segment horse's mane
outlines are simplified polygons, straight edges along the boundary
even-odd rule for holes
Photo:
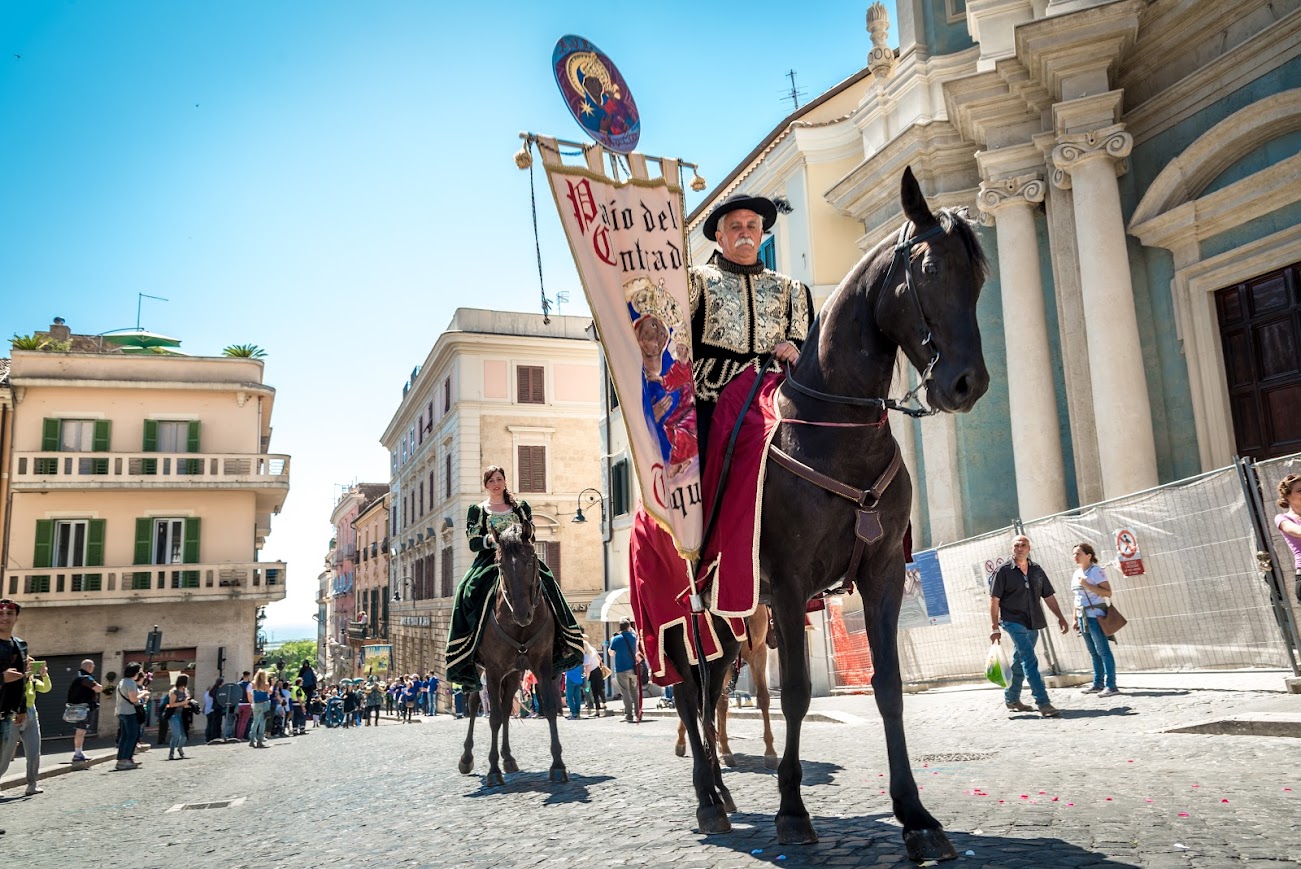
[[[525,525],[518,523],[509,526],[503,531],[498,533],[497,537],[499,544],[504,548],[508,547],[512,548],[523,547],[530,545],[525,532]]]

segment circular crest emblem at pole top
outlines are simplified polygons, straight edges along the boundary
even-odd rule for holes
[[[635,150],[640,134],[640,121],[635,102],[624,78],[611,60],[593,44],[576,35],[564,35],[557,43],[553,52],[553,70],[557,84],[572,115],[578,123],[594,140],[613,151],[625,154]]]

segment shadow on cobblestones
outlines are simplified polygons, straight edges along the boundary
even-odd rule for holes
[[[568,783],[558,783],[550,781],[548,771],[515,773],[509,776],[504,787],[488,787],[482,785],[483,776],[479,776],[481,783],[480,790],[467,793],[465,797],[474,799],[509,794],[532,792],[548,794],[542,805],[582,804],[591,802],[590,788],[612,780],[613,776],[600,775],[588,776],[570,773]]]
[[[735,828],[734,833],[704,837],[699,841],[713,847],[729,849],[762,860],[780,860],[784,866],[867,866],[882,865],[913,866],[905,857],[900,827],[893,821],[874,821],[862,818],[815,816],[813,822],[820,841],[813,845],[780,845],[773,842],[773,817],[754,813],[737,813],[730,816]],[[1085,849],[1058,838],[1048,837],[1032,839],[972,834],[948,829],[947,834],[961,858],[959,865],[967,867],[1091,867],[1133,866],[1132,862],[1118,862],[1101,853]]]
[[[802,759],[801,766],[803,771],[802,786],[807,787],[831,784],[836,773],[842,772],[844,768],[838,764]],[[724,773],[756,773],[776,779],[776,771],[765,768],[763,755],[744,755],[737,753],[733,755],[737,766],[725,768]]]

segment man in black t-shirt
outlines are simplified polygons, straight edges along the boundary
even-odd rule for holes
[[[67,698],[68,704],[87,704],[90,708],[86,718],[74,724],[74,749],[73,762],[79,762],[86,760],[83,750],[85,736],[88,730],[94,730],[97,717],[99,695],[102,691],[102,686],[93,676],[95,665],[93,660],[87,659],[81,662],[80,669],[69,688]]]
[[[1014,648],[1010,679],[1005,691],[1005,703],[1009,710],[1018,712],[1033,711],[1031,707],[1020,702],[1023,679],[1028,683],[1042,717],[1057,717],[1060,713],[1051,703],[1039,669],[1035,650],[1040,630],[1048,626],[1040,602],[1045,602],[1057,618],[1060,630],[1064,635],[1068,630],[1068,625],[1054,596],[1054,590],[1046,574],[1040,566],[1029,559],[1030,541],[1025,535],[1017,535],[1012,540],[1013,558],[998,568],[993,577],[990,589],[991,642],[1000,642],[1005,632],[1011,640]]]
[[[11,742],[16,740],[18,733],[26,723],[27,715],[26,690],[27,668],[27,645],[12,633],[21,608],[19,604],[11,600],[0,600],[0,703],[0,765],[10,756]]]

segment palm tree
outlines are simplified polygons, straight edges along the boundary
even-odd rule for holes
[[[49,342],[48,338],[31,335],[20,335],[15,333],[11,338],[11,342],[13,350],[27,350],[31,351],[44,349]]]
[[[267,356],[266,351],[254,344],[234,344],[226,347],[222,350],[222,355],[227,357],[246,358],[263,358]]]

